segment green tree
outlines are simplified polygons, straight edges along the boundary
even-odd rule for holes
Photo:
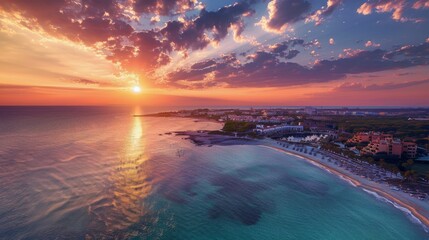
[[[408,180],[412,180],[413,182],[416,178],[416,172],[413,170],[408,170],[404,173],[404,177]]]
[[[255,129],[255,124],[246,122],[232,121],[227,121],[224,126],[223,129],[223,131],[228,132],[246,132],[252,130],[254,127]]]

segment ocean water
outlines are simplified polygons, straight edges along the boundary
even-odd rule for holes
[[[192,119],[172,118],[133,118],[132,113],[144,113],[145,109],[132,108],[68,107],[0,108],[0,239],[350,239],[429,239],[424,229],[403,212],[321,169],[297,158],[259,146],[195,146],[182,136],[176,136],[168,132],[183,130],[218,129],[220,124],[209,122],[196,122]]]

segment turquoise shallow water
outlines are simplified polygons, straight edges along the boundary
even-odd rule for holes
[[[0,239],[250,239],[429,239],[428,235],[421,226],[413,222],[406,214],[323,170],[297,158],[265,148],[256,146],[229,146],[197,147],[182,137],[167,132],[181,130],[216,129],[219,125],[207,122],[195,122],[189,119],[151,118],[131,118],[129,109],[83,108],[48,108],[36,109],[0,109]]]

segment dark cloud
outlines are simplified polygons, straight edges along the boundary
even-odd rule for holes
[[[210,67],[216,64],[217,63],[213,60],[206,60],[208,61],[203,61],[192,65],[191,68],[192,69],[203,69],[209,67]]]
[[[192,10],[199,6],[197,1],[189,0],[136,0],[134,3],[134,9],[137,13],[142,14],[154,14],[167,16],[165,15],[171,15],[183,13],[187,11]]]
[[[371,75],[358,75],[352,76],[355,78],[379,78],[383,76],[379,75],[373,75],[369,74]]]
[[[123,47],[114,49],[112,58],[133,70],[134,71],[152,69],[167,64],[170,60],[169,54],[174,51],[181,51],[186,53],[193,50],[199,50],[204,48],[213,41],[218,42],[225,38],[229,29],[234,24],[241,23],[243,14],[250,14],[254,12],[251,8],[252,1],[244,1],[228,6],[223,7],[216,11],[207,11],[203,8],[198,17],[184,21],[169,21],[163,28],[158,31],[153,30],[149,31],[135,32],[131,34],[130,39],[133,42],[132,47]]]
[[[190,50],[196,50],[205,48],[211,41],[218,42],[225,38],[228,33],[228,29],[232,27],[235,24],[241,24],[243,15],[248,15],[254,13],[254,11],[251,7],[253,1],[241,1],[243,2],[236,3],[232,5],[223,7],[216,11],[209,11],[202,9],[198,17],[188,22],[170,21],[166,25],[160,32],[164,38],[169,40],[170,45],[173,50],[183,51]],[[207,33],[209,30],[211,38]]]
[[[312,68],[316,71],[326,71],[333,72],[341,74],[354,74],[363,73],[374,72],[392,69],[407,68],[405,67],[415,66],[409,61],[397,61],[385,60],[384,58],[386,51],[378,49],[373,51],[362,51],[357,53],[353,56],[346,58],[342,58],[334,60],[322,60]]]
[[[315,22],[316,25],[320,25],[326,17],[332,14],[338,7],[342,2],[342,0],[328,0],[327,3],[326,7],[325,7],[314,12],[309,16],[306,18],[306,22]]]
[[[311,5],[308,1],[304,0],[271,0],[268,6],[269,15],[268,18],[263,17],[260,23],[266,30],[278,32],[284,31],[285,27],[290,23],[294,23],[305,18],[305,14],[311,9]]]
[[[127,36],[134,30],[131,26],[123,20],[124,16],[121,11],[118,2],[113,0],[83,0],[82,2],[65,0],[35,0],[31,1],[21,0],[15,1],[0,1],[0,9],[10,12],[18,12],[31,21],[26,24],[33,28],[39,27],[51,34],[58,36],[64,36],[75,41],[81,41],[88,44],[105,41],[109,38],[115,38],[123,36]]]
[[[297,56],[300,52],[297,50],[290,50],[287,54],[283,55],[280,55],[286,59],[291,59]]]
[[[416,45],[406,45],[401,47],[394,51],[390,52],[386,55],[387,58],[410,57],[418,57],[423,58],[420,60],[426,60],[427,62],[427,58],[429,55],[429,42],[425,42],[425,43],[415,46]]]
[[[415,74],[411,72],[403,72],[405,73],[401,73],[395,74],[398,76],[405,76]]]
[[[258,51],[253,54],[249,55],[245,58],[246,62],[242,64],[234,55],[230,56],[211,60],[217,63],[203,69],[180,69],[169,74],[170,84],[180,87],[185,87],[180,85],[180,81],[197,82],[204,78],[211,73],[215,74],[217,82],[227,84],[232,87],[261,87],[286,86],[302,84],[314,82],[321,82],[344,77],[343,74],[332,73],[328,71],[322,73],[322,71],[316,72],[311,69],[296,63],[282,61],[281,59],[287,58],[291,58],[299,52],[296,50],[289,50],[286,55],[282,55],[286,52],[276,53],[268,51]]]
[[[143,73],[154,70],[156,67],[167,64],[170,60],[168,53],[172,50],[163,41],[159,40],[159,33],[154,31],[140,31],[138,32],[134,32],[129,36],[128,40],[131,44],[125,46],[120,43],[113,41],[109,47],[111,50],[111,55],[107,57],[114,62],[120,63],[127,69],[139,73]]]
[[[145,30],[133,28],[131,22],[145,14],[172,15],[192,11],[202,6],[198,1],[190,0],[140,0],[134,1],[112,0],[84,0],[80,1],[60,0],[19,0],[15,1],[0,1],[0,10],[8,12],[20,12],[24,18],[27,26],[33,28],[40,28],[55,36],[66,37],[73,41],[82,42],[87,45],[97,48],[101,48],[108,53],[108,59],[121,64],[128,70],[147,73],[170,62],[170,54],[175,51],[185,52],[202,49],[212,42],[219,42],[227,36],[229,29],[233,26],[239,27],[235,34],[240,35],[244,28],[243,17],[251,15],[254,11],[251,7],[257,0],[244,0],[231,5],[222,7],[216,11],[201,10],[197,17],[189,17],[183,21],[168,21],[162,29],[155,28]]]
[[[196,63],[189,69],[180,69],[174,72],[170,73],[168,77],[171,84],[180,87],[184,87],[179,84],[180,81],[185,81],[191,84],[192,88],[197,88],[200,81],[206,78],[207,74],[214,74],[216,78],[216,82],[211,82],[212,84],[221,83],[226,83],[232,86],[238,85],[245,86],[247,81],[249,86],[258,85],[258,80],[265,79],[263,84],[267,84],[279,85],[279,80],[285,72],[289,73],[291,77],[302,79],[309,76],[306,68],[294,63],[284,63],[281,59],[292,59],[300,53],[297,49],[289,49],[298,45],[302,46],[306,45],[302,39],[292,39],[272,46],[266,51],[258,51],[250,55],[240,54],[240,56],[245,56],[244,64],[238,59],[235,53],[229,54],[218,58],[206,60]],[[209,87],[206,83],[204,86]]]
[[[331,60],[321,60],[312,67],[303,66],[292,62],[287,62],[281,59],[286,59],[298,55],[298,50],[288,50],[290,45],[283,43],[281,44],[276,44],[267,51],[259,51],[245,57],[244,61],[238,61],[234,54],[233,61],[227,62],[224,58],[212,59],[196,65],[204,66],[204,68],[182,69],[171,73],[168,78],[172,84],[180,86],[179,81],[198,81],[204,78],[208,74],[212,73],[216,75],[217,81],[225,83],[232,87],[261,87],[288,86],[330,81],[344,78],[349,74],[356,74],[377,72],[381,71],[405,68],[422,65],[429,65],[429,52],[427,51],[429,43],[425,43],[415,46],[404,46],[392,51],[387,51],[379,49],[370,51],[361,51],[348,57]],[[300,42],[301,46],[306,43]]]
[[[114,17],[119,17],[120,15],[120,8],[117,1],[115,0],[82,0],[82,2],[80,6],[82,10],[82,14],[83,14],[87,16],[94,16],[101,17],[107,14]],[[68,1],[69,5],[72,1]]]
[[[97,85],[100,83],[97,81],[85,79],[74,79],[73,82],[74,82],[86,85]]]
[[[304,40],[300,39],[293,39],[291,40],[286,41],[279,43],[278,43],[272,46],[270,46],[271,51],[270,52],[273,56],[287,59],[291,59],[295,57],[300,53],[298,50],[294,49],[288,50],[290,47],[294,47],[298,45],[303,46],[304,46]]]
[[[377,84],[365,85],[361,83],[347,83],[343,84],[336,88],[334,89],[336,90],[345,91],[343,90],[350,91],[357,91],[368,90],[372,91],[383,90],[392,90],[405,88],[419,85],[428,84],[429,84],[429,79],[425,79],[427,80],[414,81],[401,83],[393,83]]]
[[[334,72],[341,74],[370,73],[387,70],[400,69],[409,67],[429,64],[429,43],[424,43],[416,46],[408,45],[400,47],[394,51],[389,51],[378,49],[370,51],[361,51],[348,58],[342,58],[335,60],[325,60],[321,61],[312,68],[317,71],[320,70]]]
[[[304,40],[300,39],[294,39],[286,41],[279,43],[278,43],[270,47],[272,50],[271,52],[280,54],[280,53],[284,52],[290,47],[294,47],[297,45],[304,45]]]
[[[54,36],[65,37],[73,41],[78,42],[105,52],[109,60],[121,64],[124,69],[147,76],[159,67],[168,64],[173,53],[180,52],[186,55],[191,51],[204,49],[211,43],[217,43],[223,40],[231,29],[237,37],[244,31],[246,18],[255,12],[253,6],[259,0],[243,0],[230,5],[221,7],[214,11],[205,10],[197,0],[83,0],[79,1],[63,0],[16,0],[14,1],[0,1],[0,11],[12,13],[19,12],[19,20],[28,27],[34,29],[41,29]],[[268,49],[259,48],[256,52],[231,54],[197,63],[185,69],[179,69],[167,75],[171,85],[182,86],[183,82],[196,86],[207,86],[224,83],[233,87],[248,86],[286,86],[327,81],[344,78],[348,74],[368,73],[429,64],[429,43],[403,46],[390,51],[378,49],[370,51],[353,51],[345,58],[318,61],[312,68],[289,61],[300,54],[301,50],[294,47],[306,48],[311,45],[321,47],[317,39],[307,43],[299,38],[274,44]],[[268,6],[269,16],[262,19],[260,23],[269,30],[280,32],[288,25],[304,19],[318,23],[338,9],[343,0],[328,0],[326,6],[310,13],[310,2],[306,0],[270,0]],[[394,16],[402,19],[403,4],[406,0],[368,0],[360,7],[360,13],[368,14],[382,6]],[[164,25],[137,24],[134,20],[155,17],[159,17],[161,15],[175,18],[163,18]],[[424,8],[424,1],[417,1],[415,9]],[[97,84],[84,79],[76,82],[83,84]],[[176,14],[183,14],[179,21]]]
[[[342,2],[342,0],[328,0],[327,5],[327,7],[322,11],[321,15],[323,16],[327,16],[333,13],[338,7]]]
[[[268,5],[268,9],[269,17],[263,17],[259,23],[265,30],[273,32],[281,33],[286,29],[288,25],[305,19],[305,22],[313,22],[317,25],[321,24],[327,16],[331,15],[340,5],[342,2],[342,0],[328,0],[325,6],[318,10],[309,13],[311,6],[310,2],[305,0],[271,0]]]
[[[84,19],[80,25],[81,29],[80,30],[80,39],[85,42],[92,44],[101,41],[106,41],[109,37],[113,37],[128,36],[133,32],[133,28],[129,25],[121,20],[117,20],[113,22],[109,19],[106,19],[89,17]]]

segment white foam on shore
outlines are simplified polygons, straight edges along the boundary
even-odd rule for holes
[[[429,232],[429,231],[428,227],[424,224],[408,209],[389,199],[379,195],[378,193],[374,192],[364,188],[362,188],[363,190],[373,196],[378,200],[388,203],[392,204],[393,206],[403,212],[410,218],[412,222],[420,225],[424,228],[425,232]]]
[[[277,150],[281,149],[282,151],[287,153],[288,154],[296,157],[305,160],[313,165],[323,169],[334,175],[339,177],[353,186],[356,187],[362,188],[363,190],[371,195],[375,196],[377,200],[392,204],[393,206],[406,214],[412,222],[421,226],[422,226],[425,232],[429,233],[429,228],[423,223],[408,209],[393,201],[389,200],[389,199],[382,196],[361,186],[358,186],[349,179],[345,177],[340,173],[338,174],[331,171],[326,167],[320,163],[317,162],[317,160],[310,160],[310,158],[306,157],[300,155],[300,153],[296,153],[295,154],[293,150],[288,150],[269,146],[263,145],[261,145],[276,150]]]
[[[338,175],[341,179],[347,182],[354,187],[359,187],[349,179],[341,175]]]
[[[328,172],[335,175],[330,169],[321,164],[314,160],[310,160],[310,158],[299,155],[300,153],[296,152],[298,153],[291,152],[293,151],[283,149],[286,153],[295,157],[300,158],[304,160],[313,165],[323,169]]]

